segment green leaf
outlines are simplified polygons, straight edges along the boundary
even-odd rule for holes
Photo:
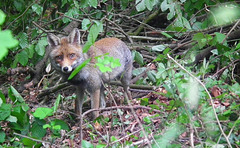
[[[146,67],[139,67],[141,68],[137,68],[133,70],[133,75],[136,76],[140,74],[146,70]]]
[[[100,32],[100,30],[101,32],[103,27],[102,23],[99,25],[95,23],[95,25],[94,23],[90,29],[88,37],[88,41],[93,44],[93,42],[94,44],[96,40],[98,36],[98,35]]]
[[[33,112],[34,117],[36,117],[40,119],[44,119],[49,116],[52,116],[53,114],[53,109],[44,107],[39,107],[39,109],[38,107],[34,113]]]
[[[112,69],[110,67],[103,65],[105,64],[100,63],[96,63],[96,67],[97,65],[99,69],[102,73],[108,72],[112,72]]]
[[[14,95],[16,100],[21,103],[25,102],[24,101],[23,97],[19,94],[17,90],[12,86],[10,86],[10,93]],[[11,100],[14,101],[15,103],[15,100]]]
[[[94,148],[94,145],[89,142],[85,140],[82,140],[82,148]]]
[[[70,75],[68,78],[68,80],[70,80],[76,75],[77,75],[78,72],[88,64],[91,60],[91,58],[86,60],[78,66]]]
[[[5,141],[6,133],[5,135],[4,131],[0,130],[0,143],[3,143]]]
[[[203,33],[197,33],[193,36],[193,40],[197,41],[200,48],[202,48],[206,45],[206,41],[205,37]]]
[[[43,128],[46,129],[47,128],[51,128],[51,125],[47,124],[43,125]]]
[[[89,0],[89,5],[95,8],[97,8],[98,2],[97,0]]]
[[[147,123],[148,124],[150,124],[152,122],[149,116],[147,116],[143,118],[143,121]]]
[[[145,0],[145,4],[148,10],[151,11],[152,11],[153,7],[155,4],[155,0]]]
[[[2,25],[5,21],[6,16],[2,10],[0,10],[0,25]]]
[[[236,50],[240,49],[240,43],[238,43],[235,49]]]
[[[7,104],[3,103],[0,108],[0,121],[4,120],[10,116],[12,107],[11,104]]]
[[[1,102],[0,105],[1,108],[1,104],[4,103],[6,103],[6,99],[4,94],[3,94],[1,90],[0,91],[0,99],[2,103]]]
[[[89,41],[87,41],[84,46],[83,49],[83,53],[89,52],[88,51],[93,44],[94,43],[92,43]]]
[[[22,142],[24,145],[24,146],[29,147],[34,147],[34,146],[37,142],[32,140],[28,138],[24,138],[23,137]]]
[[[32,10],[35,12],[40,16],[43,10],[43,7],[39,6],[41,5],[35,4],[33,5],[32,6]]]
[[[59,105],[61,99],[61,95],[59,94],[54,104],[53,110],[54,114],[56,112]]]
[[[60,130],[64,130],[69,131],[70,129],[67,123],[61,120],[57,119],[54,120],[50,122],[52,123],[50,123],[52,128],[53,129],[51,129],[54,135],[61,135]]]
[[[15,116],[11,116],[11,114],[6,120],[6,121],[13,122],[17,122],[17,118]]]
[[[141,54],[137,51],[136,50],[135,57],[136,58],[134,58],[137,63],[141,65],[145,64],[144,63],[142,54]]]
[[[167,0],[164,0],[161,4],[161,9],[163,12],[167,10],[167,8],[168,10],[170,6],[169,5],[167,2]]]
[[[173,4],[169,5],[169,9],[170,11],[167,16],[167,19],[170,20],[175,16],[175,6],[174,8],[175,4],[174,2]],[[179,20],[178,18],[177,21]],[[182,22],[180,23],[182,24]],[[178,24],[177,26],[179,26]],[[181,25],[181,26],[182,26],[183,25]]]
[[[113,60],[111,62],[111,68],[121,67],[119,66],[121,66],[120,59],[115,59],[112,57]]]
[[[83,19],[82,24],[82,28],[83,30],[87,30],[89,27],[91,23],[89,19]]]
[[[230,91],[236,94],[236,95],[240,95],[240,88],[239,90],[240,86],[239,83],[235,83],[235,84],[229,87]]]
[[[186,18],[182,17],[183,26],[187,28],[188,29],[192,29],[190,24],[188,20]]]
[[[16,57],[18,61],[21,65],[26,66],[28,62],[28,53],[24,50],[22,51],[16,55]]]
[[[36,51],[38,55],[43,56],[45,52],[45,48],[47,44],[48,46],[47,38],[45,37],[43,38],[41,38],[41,41],[40,39],[35,48],[35,52]]]
[[[74,16],[79,15],[79,9],[76,8],[76,7],[72,7],[74,8],[67,10],[69,11],[65,13],[65,15],[70,17],[74,18]],[[65,17],[61,20],[63,20],[63,23],[67,23],[71,21],[69,18]]]
[[[145,0],[136,0],[135,4],[137,4],[136,7],[137,11],[139,12],[145,10],[146,6],[145,5]]]
[[[155,75],[156,75],[154,71],[148,71],[147,74],[148,78],[153,82],[155,83],[156,81]]]
[[[157,46],[153,46],[152,49],[154,51],[161,52],[165,50],[166,48],[166,46],[164,45],[155,45]]]
[[[26,48],[28,45],[28,37],[26,33],[21,32],[21,33],[18,34],[19,46],[20,44],[21,48]]]
[[[0,42],[1,40],[0,45],[0,60],[2,60],[4,56],[5,57],[7,55],[8,51],[7,49],[10,48],[12,48],[18,45],[18,41],[17,40],[13,38],[12,33],[10,30],[3,30],[5,31],[0,31]]]
[[[144,98],[140,99],[140,105],[146,106],[149,105],[149,98]]]
[[[172,35],[169,34],[165,32],[161,32],[161,34],[168,38],[169,38],[173,39]]]
[[[27,54],[28,54],[28,58],[32,58],[35,52],[34,47],[35,46],[31,44],[31,46],[30,44],[26,50]]]
[[[223,40],[225,39],[226,35],[221,33],[216,32],[213,34],[217,35],[213,38],[216,39],[217,42],[221,44],[222,44]],[[226,43],[226,41],[224,42]],[[227,44],[225,44],[225,45],[226,45]]]
[[[47,130],[44,128],[43,127],[43,126],[45,123],[44,119],[43,121],[38,119],[39,120],[34,121],[34,123],[32,125],[31,129],[30,129],[32,136],[40,139],[44,137],[46,134]]]

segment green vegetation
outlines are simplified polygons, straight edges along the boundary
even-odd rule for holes
[[[80,142],[85,147],[155,147],[167,148],[176,147],[240,147],[240,141],[240,88],[240,57],[239,53],[240,47],[239,40],[240,36],[239,23],[240,13],[239,5],[236,1],[182,0],[115,0],[111,1],[101,0],[85,0],[81,1],[71,0],[48,0],[30,1],[18,0],[14,1],[2,0],[0,6],[0,147],[80,147]],[[60,83],[60,77],[55,74],[49,65],[47,59],[47,33],[66,35],[75,27],[79,28],[81,32],[81,41],[85,41],[84,53],[99,39],[106,37],[118,37],[128,44],[134,59],[133,82],[131,91],[134,98],[128,105],[119,103],[124,99],[122,91],[112,85],[106,86],[107,108],[101,110],[102,115],[93,121],[88,116],[91,110],[84,110],[82,126],[78,122],[78,118],[73,112],[73,101],[75,95],[70,94],[72,88],[58,92],[63,95],[55,95],[55,92],[66,86]],[[96,67],[103,72],[111,71],[119,65],[119,60],[106,55],[94,58],[97,62]],[[68,79],[71,79],[92,59],[88,59],[77,68]],[[80,125],[83,131],[78,132]]]

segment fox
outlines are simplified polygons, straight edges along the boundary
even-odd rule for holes
[[[132,75],[133,61],[131,52],[127,45],[121,40],[113,37],[109,38],[104,38],[95,42],[89,49],[86,53],[83,53],[83,48],[85,46],[81,44],[80,37],[81,39],[80,31],[75,27],[68,36],[59,37],[51,33],[47,34],[48,46],[50,50],[49,54],[51,66],[61,75],[64,80],[69,82],[70,85],[74,85],[76,88],[75,111],[76,115],[81,115],[84,98],[85,91],[89,91],[91,102],[91,108],[94,109],[105,108],[106,104],[104,96],[104,85],[102,84],[116,79],[120,80],[124,89],[125,96],[131,97],[131,94],[129,90],[129,85]],[[109,54],[107,55],[116,59],[119,59],[121,66],[112,69],[112,72],[102,73],[95,65],[97,61],[95,57],[99,57],[105,54]],[[77,67],[89,58],[91,58],[90,62],[84,67],[70,80],[67,79],[73,71]],[[93,118],[99,117],[99,111],[93,111]]]

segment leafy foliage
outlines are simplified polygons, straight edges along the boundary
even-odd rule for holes
[[[239,52],[240,46],[239,37],[234,38],[234,31],[238,34],[239,5],[235,2],[200,0],[193,0],[189,1],[183,0],[138,0],[134,1],[124,0],[115,0],[111,1],[101,0],[86,0],[82,1],[66,0],[25,1],[21,0],[15,1],[2,0],[0,6],[0,61],[0,119],[1,123],[0,132],[0,142],[3,147],[41,147],[43,140],[59,143],[67,141],[75,144],[66,146],[77,147],[79,134],[73,124],[78,125],[70,114],[61,120],[57,118],[59,114],[57,110],[62,103],[65,108],[71,106],[60,101],[62,97],[58,96],[53,107],[38,107],[40,102],[36,101],[37,107],[33,107],[32,103],[41,88],[49,88],[54,82],[48,80],[51,74],[44,76],[39,83],[37,88],[30,87],[22,92],[17,90],[15,86],[9,85],[5,87],[6,82],[17,85],[22,79],[31,81],[32,73],[28,72],[24,78],[19,72],[9,75],[10,68],[16,68],[26,67],[32,70],[45,57],[47,45],[47,33],[66,34],[60,31],[73,21],[80,22],[80,26],[83,40],[87,40],[83,48],[86,53],[90,47],[94,48],[95,41],[99,38],[110,36],[121,37],[122,34],[130,40],[139,45],[136,49],[134,44],[128,46],[133,49],[132,53],[134,61],[133,75],[136,80],[135,85],[154,86],[154,90],[143,96],[138,96],[129,102],[146,108],[134,109],[140,121],[138,123],[132,112],[124,109],[118,109],[91,122],[85,118],[83,127],[85,138],[84,136],[81,147],[142,147],[146,146],[145,140],[149,140],[153,147],[239,147],[240,143],[239,127],[240,123],[239,114],[240,107],[239,102],[240,93],[239,88]],[[95,58],[97,62],[95,66],[103,72],[109,72],[119,65],[119,60],[106,54]],[[92,59],[88,59],[76,68],[68,79],[72,79]],[[123,94],[111,88],[106,94],[118,98],[122,98]],[[130,36],[137,29],[142,30],[135,36]],[[209,54],[203,53],[206,49],[210,49]],[[68,101],[72,97],[66,97],[63,101]],[[70,124],[72,131],[68,133]],[[185,144],[186,139],[191,142]],[[152,135],[147,138],[143,135]],[[204,85],[199,85],[200,80]],[[60,132],[66,131],[65,135]],[[66,123],[69,117],[69,124]],[[66,114],[64,110],[61,114]],[[169,58],[169,55],[175,58]]]
[[[13,38],[12,33],[10,30],[6,30],[2,31],[0,26],[0,41],[1,39],[0,48],[0,60],[4,59],[2,58],[6,56],[8,52],[8,48],[12,48],[18,45],[18,41],[17,40]],[[0,25],[2,25],[4,23],[6,15],[4,14],[2,10],[0,10]]]

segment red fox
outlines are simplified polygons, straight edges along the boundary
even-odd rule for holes
[[[75,108],[76,114],[81,115],[82,111],[82,107],[84,99],[84,93],[86,89],[90,93],[91,103],[91,108],[98,109],[99,107],[104,108],[106,105],[104,97],[104,88],[101,82],[107,82],[116,78],[120,79],[123,86],[125,92],[130,96],[130,92],[128,92],[129,83],[131,79],[132,73],[132,62],[133,62],[131,53],[129,49],[125,43],[119,39],[115,38],[105,38],[98,41],[93,45],[90,48],[87,53],[83,53],[83,45],[80,44],[80,33],[76,27],[69,35],[61,38],[53,34],[48,34],[48,42],[50,50],[51,50],[49,55],[52,66],[60,73],[65,80],[66,80],[74,69],[83,62],[91,57],[91,61],[73,78],[68,82],[76,86],[76,93],[77,97],[75,101]],[[113,69],[112,72],[103,73],[95,66],[96,60],[94,57],[100,56],[105,54],[108,53],[110,57],[119,58],[121,66]],[[93,117],[95,118],[100,114],[96,110],[93,114]]]

